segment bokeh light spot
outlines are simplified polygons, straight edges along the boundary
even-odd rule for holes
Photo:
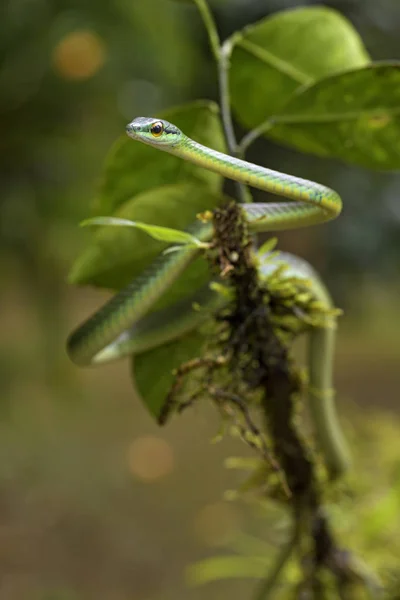
[[[105,60],[106,52],[103,40],[96,33],[89,30],[78,30],[70,33],[61,39],[55,48],[53,54],[53,62],[56,70],[60,76],[66,79],[77,80],[87,79],[93,76],[103,65]]]
[[[129,467],[132,474],[137,477],[145,481],[154,481],[168,475],[173,471],[175,462],[173,450],[170,444],[161,438],[154,436],[142,436],[133,441],[129,448],[128,455]]]
[[[240,525],[240,515],[233,505],[223,502],[219,502],[207,505],[198,512],[194,521],[194,531],[197,538],[208,545],[215,545],[228,543],[234,536]]]

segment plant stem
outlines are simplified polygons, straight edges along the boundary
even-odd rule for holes
[[[251,144],[262,135],[266,133],[275,126],[281,124],[315,124],[334,123],[339,120],[353,120],[359,117],[361,113],[347,112],[349,113],[336,114],[327,116],[325,115],[302,115],[298,114],[282,115],[273,115],[269,117],[259,125],[244,135],[238,146],[238,156],[242,156]]]
[[[297,544],[299,535],[299,521],[296,519],[293,526],[293,531],[290,538],[279,554],[272,571],[268,574],[267,578],[263,580],[253,600],[268,600],[274,588],[283,569],[290,558]]]
[[[229,70],[232,47],[231,41],[227,40],[221,47],[219,52],[218,67],[218,76],[220,103],[223,125],[229,153],[233,156],[238,156],[238,145],[235,134],[233,125],[229,87]],[[252,201],[252,197],[248,187],[236,181],[235,185],[240,203],[247,203]]]
[[[246,151],[251,144],[262,135],[272,128],[275,122],[271,119],[268,119],[261,124],[257,127],[249,131],[242,139],[238,145],[237,149],[239,156],[243,156]]]
[[[229,154],[233,156],[238,156],[238,145],[235,134],[233,124],[229,88],[229,69],[230,57],[232,49],[232,41],[228,40],[221,45],[220,38],[212,15],[206,0],[194,0],[207,31],[211,50],[217,64],[218,81],[221,115],[225,137]],[[242,184],[235,182],[238,198],[241,203],[252,202],[251,194],[247,187]]]
[[[218,61],[218,77],[220,102],[223,124],[229,152],[232,156],[237,154],[238,146],[233,126],[230,101],[228,74],[231,51],[232,50],[230,40],[228,40],[221,46]]]
[[[194,0],[204,24],[205,27],[208,34],[211,50],[217,63],[219,62],[220,56],[220,49],[221,45],[220,40],[214,20],[206,0]]]

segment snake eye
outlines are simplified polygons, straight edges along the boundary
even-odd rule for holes
[[[158,137],[163,133],[164,129],[163,123],[161,122],[155,122],[151,127],[151,132],[154,137]]]

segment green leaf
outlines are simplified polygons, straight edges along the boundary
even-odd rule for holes
[[[87,284],[116,289],[120,289],[140,274],[166,247],[165,243],[149,238],[147,234],[137,228],[104,226],[96,230],[88,247],[77,260],[73,266],[69,276],[69,282],[76,284]],[[115,213],[114,218],[125,219],[182,230],[195,221],[198,213],[207,209],[212,209],[221,202],[221,197],[203,186],[183,183],[172,185],[167,185],[139,194],[126,203]],[[200,286],[205,282],[206,268],[201,267]],[[193,277],[189,277],[189,285],[194,286]]]
[[[275,248],[278,242],[278,238],[276,237],[271,237],[273,238],[269,238],[257,249],[258,256],[263,256],[268,253],[272,252]]]
[[[265,578],[266,568],[270,561],[269,556],[243,556],[227,555],[225,556],[217,556],[205,559],[190,566],[187,570],[187,576],[188,580],[191,585],[201,585],[222,579],[251,578]]]
[[[154,239],[160,241],[203,248],[207,247],[206,243],[202,242],[197,238],[189,233],[180,230],[154,225],[149,225],[145,223],[120,218],[110,217],[94,217],[81,222],[80,226],[116,226],[131,227],[139,229],[145,232]],[[178,250],[180,246],[172,248]]]
[[[270,115],[279,110],[294,92],[301,86],[312,84],[317,80],[335,73],[364,66],[369,63],[369,57],[360,37],[348,20],[336,11],[326,7],[308,7],[281,12],[244,29],[242,33],[234,35],[232,39],[234,45],[231,61],[230,85],[233,109],[238,120],[248,128],[256,127]]]
[[[270,138],[302,151],[322,156],[336,157],[348,162],[371,168],[392,170],[400,168],[400,63],[377,63],[358,70],[330,77],[302,90],[293,96],[282,112],[271,120],[269,128],[266,133]]]
[[[107,158],[100,193],[95,206],[97,214],[110,214],[137,195],[162,185],[189,181],[204,184],[217,193],[222,187],[222,177],[182,159],[145,144],[131,139],[124,135],[114,145]],[[203,144],[220,151],[225,151],[225,144],[217,104],[207,101],[197,101],[181,107],[161,112],[158,116],[174,123],[188,136]]]
[[[204,343],[204,337],[199,332],[193,331],[183,337],[138,355],[132,358],[132,375],[135,387],[142,401],[155,419],[159,417],[169,391],[174,381],[174,376],[173,371],[183,363],[200,355],[202,347]]]

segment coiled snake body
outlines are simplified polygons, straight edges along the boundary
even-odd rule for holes
[[[178,336],[195,325],[196,315],[187,304],[186,310],[167,309],[160,314],[146,315],[155,302],[201,250],[191,247],[183,247],[179,251],[158,257],[140,276],[113,297],[69,337],[67,348],[70,358],[79,365],[99,364],[125,355],[138,353]],[[174,125],[164,120],[138,117],[125,128],[132,139],[148,144],[243,184],[286,198],[286,201],[242,205],[251,232],[266,232],[318,224],[337,217],[341,213],[342,204],[340,196],[334,191],[320,184],[268,169],[222,153],[200,144],[188,137]],[[332,476],[343,472],[348,463],[347,452],[337,420],[331,391],[334,333],[331,327],[311,329],[309,359],[309,400],[317,437]],[[310,271],[294,257],[286,255],[286,259],[297,276],[310,278]],[[190,230],[202,241],[210,240],[212,233],[211,225],[198,223]],[[329,296],[316,274],[312,273],[313,292],[317,298],[326,301]]]

